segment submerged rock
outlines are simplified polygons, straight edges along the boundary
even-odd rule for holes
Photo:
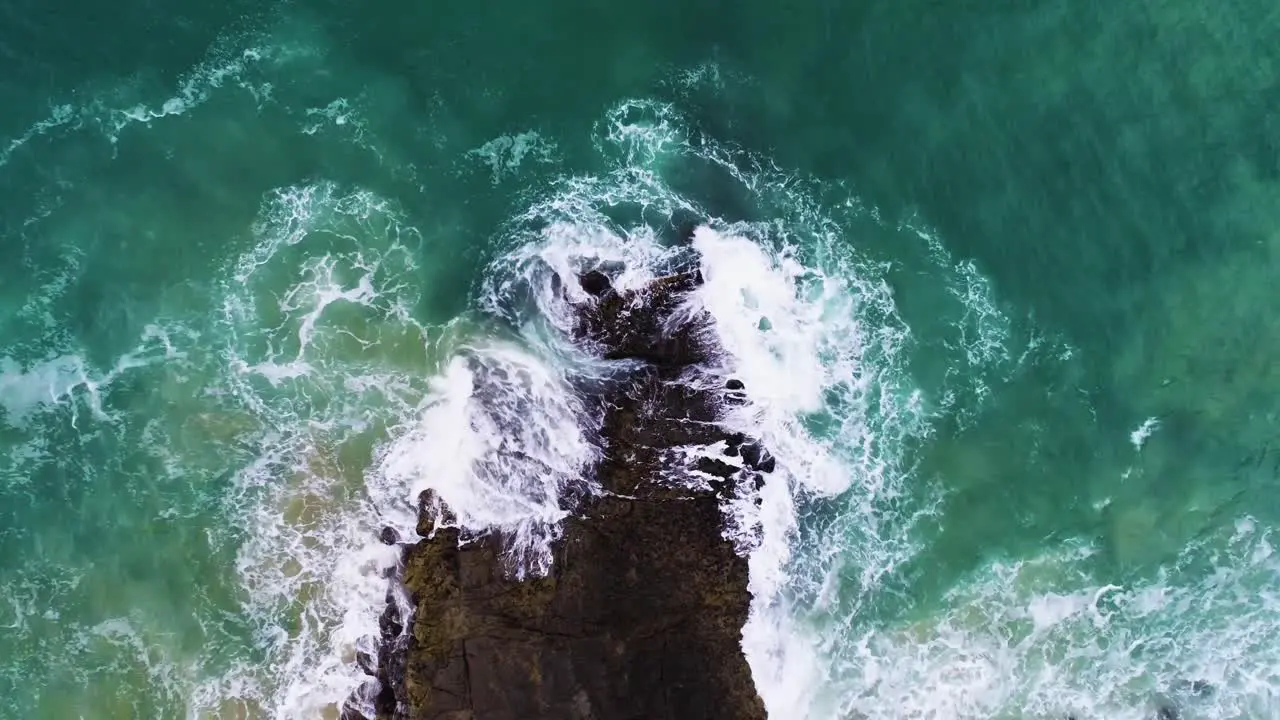
[[[718,392],[699,391],[677,381],[685,368],[706,358],[707,350],[698,317],[677,328],[667,327],[684,294],[702,281],[697,272],[664,277],[641,291],[619,293],[604,279],[582,276],[583,288],[598,298],[581,312],[579,336],[608,358],[644,361],[627,376],[609,386],[598,400],[604,413],[600,436],[605,455],[595,470],[604,493],[586,497],[563,525],[549,576],[514,580],[502,555],[504,538],[494,533],[459,547],[459,530],[439,521],[448,511],[433,493],[420,498],[420,541],[404,550],[402,581],[416,608],[403,637],[393,604],[383,618],[382,698],[377,704],[379,717],[451,720],[762,720],[766,717],[741,648],[741,632],[748,614],[747,562],[724,536],[723,497],[760,478],[714,458],[702,458],[695,466],[718,479],[711,490],[688,489],[664,481],[673,448],[724,442],[731,450],[753,448],[756,466],[768,455],[758,446],[717,426]]]

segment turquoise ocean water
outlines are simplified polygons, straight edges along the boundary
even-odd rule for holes
[[[578,492],[595,449],[567,380],[583,368],[553,330],[563,318],[547,290],[549,273],[607,265],[635,284],[695,255],[708,281],[699,294],[727,352],[719,370],[743,378],[753,402],[725,422],[764,437],[780,462],[756,503],[725,508],[752,569],[753,606],[743,645],[772,718],[1148,718],[1172,706],[1185,718],[1280,718],[1280,563],[1270,534],[1278,527],[1280,348],[1280,10],[1261,0],[923,3],[916,0],[777,3],[354,4],[309,0],[195,7],[2,0],[0,33],[0,718],[332,718],[362,678],[353,660],[376,631],[394,551],[376,540],[386,524],[408,532],[417,490],[436,488],[471,530],[506,529],[523,572],[543,571],[564,492]],[[673,244],[674,229],[697,222],[692,248]]]

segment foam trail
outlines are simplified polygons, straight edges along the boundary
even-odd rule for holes
[[[557,152],[555,143],[545,139],[535,131],[529,130],[518,134],[501,136],[487,142],[481,146],[468,151],[467,155],[475,158],[489,168],[494,186],[518,173],[521,165],[527,158],[537,163],[546,164],[554,162]]]
[[[209,56],[184,77],[172,95],[158,105],[140,103],[128,108],[106,108],[102,110],[101,122],[109,139],[116,143],[121,131],[134,123],[149,124],[156,120],[181,115],[206,102],[218,90],[228,83],[237,83],[257,97],[261,96],[260,91],[242,79],[251,69],[272,59],[272,48],[249,48],[234,50],[225,45],[213,49]]]
[[[233,41],[225,40],[215,45],[203,61],[186,74],[170,96],[159,104],[137,103],[127,107],[119,107],[119,97],[112,97],[113,93],[101,94],[94,88],[83,89],[83,94],[95,96],[94,100],[80,107],[65,103],[53,106],[48,116],[34,123],[20,135],[0,146],[0,168],[5,167],[20,150],[32,141],[63,129],[78,130],[87,127],[97,128],[113,143],[117,142],[122,131],[134,123],[148,125],[156,120],[185,114],[206,102],[219,90],[229,84],[236,84],[260,99],[268,95],[269,83],[261,82],[261,87],[247,78],[254,69],[277,59],[275,49],[268,47],[250,47],[238,50],[233,49]],[[119,96],[125,93],[121,90],[113,94]]]
[[[52,108],[49,116],[33,124],[21,135],[11,140],[0,152],[0,167],[7,165],[14,153],[35,138],[43,136],[65,125],[75,122],[79,119],[71,105],[63,104]]]
[[[0,406],[6,410],[6,421],[13,425],[21,425],[34,413],[43,407],[63,403],[77,388],[84,387],[88,392],[92,410],[98,415],[102,415],[101,405],[97,403],[96,388],[101,384],[91,378],[89,370],[78,355],[65,355],[25,368],[10,358],[0,359]]]
[[[75,403],[80,391],[92,417],[98,420],[110,420],[103,406],[103,396],[110,385],[128,371],[149,365],[160,360],[178,357],[164,329],[151,324],[145,328],[135,349],[121,356],[106,373],[96,373],[79,354],[69,353],[25,366],[8,357],[0,357],[0,406],[5,412],[4,421],[20,428],[35,414],[66,404],[73,404],[73,425],[79,408]]]

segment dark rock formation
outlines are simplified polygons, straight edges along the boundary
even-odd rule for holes
[[[582,275],[580,279],[580,283],[583,289],[589,294],[597,298],[602,297],[612,289],[612,283],[604,273],[597,270],[593,270]]]
[[[605,358],[640,360],[658,367],[680,369],[706,360],[708,351],[705,335],[706,324],[693,319],[677,322],[673,318],[687,292],[702,284],[701,272],[695,270],[659,278],[643,289],[618,292],[612,289],[602,294],[597,301],[580,308],[576,338],[598,349]],[[584,289],[600,286],[598,281],[589,281],[583,276]]]
[[[746,562],[724,537],[721,503],[726,494],[754,491],[759,477],[713,457],[701,459],[694,468],[713,478],[710,490],[692,490],[662,481],[672,447],[724,441],[729,448],[751,448],[759,470],[768,454],[741,436],[728,436],[715,424],[718,395],[672,381],[708,355],[701,318],[672,319],[684,294],[702,282],[698,272],[663,277],[642,291],[618,292],[603,273],[578,278],[594,300],[581,310],[577,338],[611,359],[639,361],[605,390],[599,404],[605,411],[600,435],[606,456],[595,472],[605,494],[588,497],[564,523],[550,577],[513,581],[501,556],[502,538],[490,535],[460,547],[446,507],[430,492],[420,498],[419,542],[405,549],[402,580],[416,609],[407,633],[397,641],[399,616],[391,602],[384,620],[382,661],[377,671],[385,690],[376,703],[379,717],[442,720],[751,720],[766,717],[740,646],[749,601]]]
[[[594,503],[588,516],[568,521],[552,577],[516,582],[506,577],[498,543],[481,542],[458,548],[456,530],[446,529],[410,550],[404,581],[414,592],[417,609],[401,698],[410,718],[474,718],[478,720],[658,718],[763,718],[740,646],[741,627],[747,616],[746,569],[720,537],[721,516],[714,496],[645,501],[608,497]]]
[[[743,444],[738,449],[745,465],[750,468],[765,473],[772,473],[776,468],[776,459],[758,443],[752,442]]]

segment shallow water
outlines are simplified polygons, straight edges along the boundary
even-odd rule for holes
[[[594,417],[572,388],[601,369],[565,343],[551,274],[607,264],[625,286],[698,261],[708,282],[691,301],[711,313],[725,355],[708,371],[742,378],[752,400],[723,421],[764,437],[780,465],[754,502],[725,508],[738,543],[750,555],[754,603],[743,644],[773,718],[1143,718],[1172,703],[1188,718],[1280,717],[1280,567],[1270,537],[1280,518],[1273,436],[1277,173],[1280,15],[1265,2],[1000,3],[946,7],[909,2],[814,3],[785,12],[760,3],[455,8],[303,2],[184,8],[0,3],[0,391],[0,716],[30,718],[328,718],[362,678],[353,661],[375,631],[394,551],[376,541],[384,525],[411,533],[418,490],[435,488],[469,531],[507,530],[515,572],[544,572],[563,497],[591,490]],[[702,223],[688,247],[672,241],[691,222]]]

